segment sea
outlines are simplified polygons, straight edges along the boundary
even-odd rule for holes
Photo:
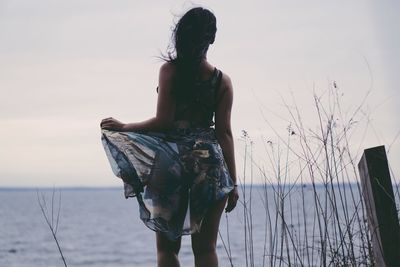
[[[144,225],[139,216],[138,204],[135,198],[124,199],[122,187],[110,188],[0,188],[0,267],[17,267],[64,266],[54,239],[39,205],[39,201],[45,204],[44,209],[50,222],[54,227],[58,224],[56,236],[68,266],[124,267],[138,266],[145,267],[156,266],[156,250],[155,233]],[[304,185],[293,188],[290,194],[283,192],[282,197],[287,197],[285,217],[290,227],[300,229],[291,233],[298,233],[297,238],[281,236],[279,230],[275,231],[276,237],[271,238],[273,228],[270,220],[280,221],[281,216],[267,216],[267,209],[272,215],[277,205],[277,188],[258,186],[249,187],[240,193],[241,198],[236,208],[230,213],[222,213],[217,249],[220,266],[272,266],[271,255],[273,251],[269,247],[274,239],[284,238],[285,242],[280,244],[285,246],[294,241],[303,244],[301,237],[304,227],[309,228],[309,235],[318,235],[315,231],[311,233],[316,227],[314,212],[313,188]],[[194,266],[194,261],[190,236],[184,236],[179,255],[181,266],[186,267]],[[281,266],[287,266],[287,262],[278,255],[275,260],[281,261]],[[352,205],[346,205],[351,214]],[[350,193],[345,194],[350,200]],[[295,253],[289,253],[295,258]],[[308,246],[313,245],[310,240]],[[318,189],[323,193],[323,188]],[[301,192],[304,197],[299,197]],[[355,203],[360,203],[356,198]]]

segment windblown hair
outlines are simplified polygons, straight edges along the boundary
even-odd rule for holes
[[[177,78],[175,82],[176,93],[181,96],[188,94],[197,77],[200,64],[207,52],[210,44],[214,42],[217,28],[216,27],[216,18],[212,12],[201,7],[197,7],[189,10],[179,19],[172,32],[172,38],[173,45],[167,53],[167,56],[162,55],[162,58],[166,61],[176,65],[177,71]]]

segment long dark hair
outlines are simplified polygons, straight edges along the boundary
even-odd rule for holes
[[[209,47],[214,41],[217,28],[216,25],[216,18],[212,12],[207,9],[201,7],[197,7],[189,10],[180,18],[173,29],[171,38],[173,45],[169,47],[169,51],[167,51],[167,56],[162,55],[162,59],[175,65],[177,70],[177,75],[174,88],[177,95],[183,96],[190,92],[192,86],[196,80],[201,61],[204,59]]]

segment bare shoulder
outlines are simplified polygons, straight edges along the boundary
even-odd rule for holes
[[[161,91],[166,92],[171,92],[172,88],[172,86],[176,71],[176,67],[172,63],[166,62],[160,66],[159,73],[159,79],[158,83],[157,92]]]
[[[169,62],[166,62],[162,64],[160,68],[160,75],[162,75],[168,77],[172,77],[174,74],[176,70],[176,66],[173,64]]]
[[[233,93],[233,88],[232,81],[229,75],[222,71],[222,76],[221,80],[220,89],[219,87],[220,94],[229,93]]]

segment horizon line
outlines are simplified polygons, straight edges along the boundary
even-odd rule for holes
[[[96,190],[119,189],[117,190],[123,189],[123,185],[119,186],[69,186],[64,186],[0,186],[0,191],[13,190],[30,190],[28,191],[37,190],[54,190],[52,189],[59,190]],[[261,187],[265,186],[269,187],[276,186],[304,186],[306,187],[314,185],[320,187],[326,185],[322,182],[314,183],[309,183],[298,184],[296,183],[288,183],[284,184],[272,183],[268,184],[260,183],[253,183],[239,184],[238,187],[241,188],[245,186],[246,188],[250,188],[251,186],[256,187]],[[358,182],[347,182],[339,184],[339,186],[344,185],[354,185]],[[334,186],[338,186],[338,184],[334,184]]]

